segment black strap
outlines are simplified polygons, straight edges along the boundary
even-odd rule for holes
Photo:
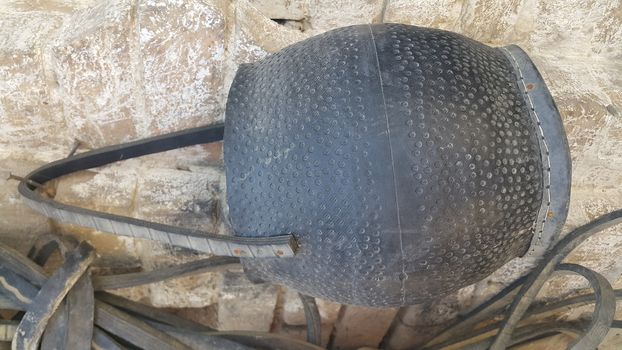
[[[264,237],[248,237],[228,236],[156,223],[87,209],[58,202],[43,195],[37,188],[49,181],[71,173],[128,159],[194,145],[224,140],[224,124],[209,125],[102,148],[72,156],[45,165],[32,172],[21,181],[18,188],[20,193],[31,208],[51,218],[64,222],[76,224],[119,235],[154,240],[211,254],[226,256],[257,257],[281,257],[295,255],[296,244],[292,235],[284,235]]]

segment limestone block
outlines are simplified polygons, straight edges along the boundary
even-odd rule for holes
[[[339,27],[357,24],[368,24],[374,22],[379,22],[382,13],[383,5],[383,0],[355,0],[334,2],[322,0],[311,0],[295,1],[279,0],[275,1],[257,0],[249,0],[244,7],[250,6],[258,11],[264,16],[269,19],[280,20],[286,21],[279,22],[289,28],[293,28],[303,31],[316,34]],[[298,26],[295,26],[293,22],[298,22]]]
[[[148,293],[149,303],[157,307],[203,308],[217,303],[219,299],[219,292],[222,287],[223,277],[221,273],[213,272],[215,273],[206,273],[184,277],[172,279],[161,282],[148,285]],[[150,254],[143,250],[142,258],[143,264],[145,270],[154,270],[169,265],[175,265],[199,258],[205,258],[205,256],[193,257],[186,254],[178,254],[174,255],[169,251],[165,249],[150,248]]]
[[[237,69],[237,65],[244,63],[251,63],[296,42],[300,41],[309,36],[309,33],[304,33],[278,24],[268,18],[246,0],[236,2],[235,13],[235,30],[233,34],[232,42],[229,47],[232,52],[233,70]]]
[[[620,120],[622,100],[622,93],[618,88],[622,82],[622,76],[619,67],[609,60],[584,57],[570,58],[552,54],[533,54],[532,58],[538,66],[554,98],[562,116],[573,158],[573,183],[581,183],[588,180],[595,180],[616,181],[616,179],[604,179],[586,178],[586,172],[592,170],[596,173],[602,173],[601,169],[591,169],[595,165],[600,165],[619,168],[620,164],[614,160],[619,158],[622,133],[622,124]]]
[[[45,0],[41,1],[5,0],[0,4],[0,11],[23,12],[31,12],[38,11],[42,12],[65,13],[70,13],[77,10],[92,6],[97,3],[97,0]]]
[[[133,216],[135,193],[138,183],[138,177],[136,168],[140,162],[132,159],[125,164],[118,163],[113,165],[80,172],[62,178],[51,184],[55,189],[54,199],[63,203],[124,216]],[[88,240],[97,250],[101,257],[98,261],[99,265],[121,267],[135,265],[139,258],[134,240],[129,237],[117,236],[110,233],[104,233],[91,229],[55,221],[54,226],[60,233],[72,235],[80,240]]]
[[[240,64],[254,62],[280,50],[289,45],[302,40],[311,34],[280,25],[273,21],[247,0],[240,0],[231,5],[226,33],[228,34],[226,48],[228,56],[224,64],[226,71],[224,79],[223,90],[225,99]]]
[[[224,98],[228,92],[222,88],[223,83],[225,54],[226,7],[217,1],[171,1],[149,0],[139,2],[138,8],[137,29],[139,33],[139,47],[143,65],[142,77],[144,84],[144,98],[145,118],[137,121],[140,135],[156,134],[213,123],[223,118]]]
[[[51,38],[62,22],[63,15],[55,13],[10,11],[13,9],[5,8],[6,4],[0,5],[0,19],[3,25],[0,29],[2,36],[0,36],[0,49],[4,52],[26,53],[34,51],[42,47],[44,41]]]
[[[343,1],[309,0],[309,21],[313,32],[317,33],[344,26],[358,24],[368,24],[374,22],[379,22],[382,11],[384,0],[373,0],[361,1],[357,0]]]
[[[611,58],[622,57],[622,17],[619,11],[619,4],[614,2],[600,0],[594,1],[568,0],[556,0],[552,1],[540,0],[535,5],[537,11],[531,11],[534,25],[533,33],[529,39],[533,46],[564,57],[564,53],[572,53],[588,57],[597,54]]]
[[[282,0],[278,1],[268,0],[250,0],[249,3],[267,17],[271,19],[276,19],[300,21],[306,18],[309,12],[309,5],[308,1],[294,1]]]
[[[218,224],[220,193],[220,183],[223,172],[217,169],[205,167],[193,167],[186,170],[179,170],[160,167],[149,167],[141,169],[140,178],[136,194],[136,217],[152,221],[168,224],[214,232]]]
[[[306,325],[306,321],[303,306],[298,295],[298,292],[290,288],[282,287],[285,289],[283,311],[283,319],[286,324],[291,325]],[[337,319],[341,305],[327,300],[316,298],[316,302],[322,320],[322,324],[331,325],[335,323]]]
[[[60,87],[65,119],[70,132],[76,137],[87,142],[93,147],[117,143],[136,138],[138,121],[142,116],[139,112],[140,108],[139,73],[138,49],[135,44],[135,15],[132,10],[131,1],[119,1],[103,2],[95,6],[75,12],[65,20],[58,36],[52,46],[52,61],[56,78]]]
[[[394,0],[388,2],[385,12],[385,22],[390,23],[399,23],[429,27],[450,30],[454,30],[457,26],[464,2],[459,0],[421,1],[414,2],[407,0]]]
[[[464,3],[460,15],[455,17],[458,20],[453,29],[471,38],[493,45],[504,45],[507,43],[524,43],[530,33],[534,30],[533,17],[538,11],[534,11],[534,5],[528,1],[520,0],[514,0],[502,2],[493,2],[482,0],[477,0]]]
[[[24,204],[17,191],[18,182],[10,180],[6,180],[9,171],[20,174],[26,172],[40,164],[19,158],[8,158],[0,157],[0,242],[7,244],[26,253],[38,235],[49,232],[50,226],[47,219],[38,213],[33,211]]]
[[[223,285],[219,295],[218,308],[218,330],[236,330],[269,331],[272,323],[278,294],[278,287],[270,284],[252,284],[248,280],[242,273],[225,273]]]
[[[55,199],[61,202],[79,206],[94,210],[104,211],[114,214],[129,216],[133,215],[135,193],[139,184],[139,161],[129,160],[122,163],[118,163],[108,166],[79,172],[63,178],[59,180],[56,186],[56,194]]]
[[[366,346],[377,347],[385,336],[394,319],[398,309],[394,308],[380,309],[367,308],[347,305],[345,310],[336,327],[333,345],[335,349],[351,349]]]
[[[6,10],[5,6],[0,6],[0,202],[0,238],[3,242],[25,251],[37,235],[48,232],[50,227],[46,218],[25,206],[17,192],[17,182],[5,180],[9,174],[24,175],[44,162],[58,158],[58,150],[64,144],[62,111],[59,104],[49,96],[51,90],[49,77],[43,65],[43,43],[57,30],[62,20],[62,16],[50,13],[24,13]]]
[[[60,144],[71,143],[71,139],[65,140],[61,104],[50,96],[50,91],[53,87],[43,63],[43,44],[58,28],[62,20],[62,15],[43,13],[0,12],[0,126],[0,145],[0,154],[4,157],[19,157],[36,158],[29,155],[36,148],[44,148],[48,151]]]

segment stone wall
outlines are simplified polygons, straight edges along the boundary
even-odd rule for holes
[[[386,21],[448,29],[492,45],[519,44],[537,63],[557,102],[569,137],[573,163],[573,190],[568,230],[622,205],[622,65],[622,5],[620,1],[591,0],[437,0],[411,1],[403,0],[293,1],[243,0],[134,0],[101,2],[93,0],[8,0],[0,4],[0,175],[4,178],[11,172],[20,176],[44,163],[66,156],[77,138],[81,143],[80,151],[222,120],[226,95],[238,65],[258,59],[309,36],[343,25]],[[197,146],[133,160],[73,175],[55,183],[57,199],[91,208],[172,224],[227,233],[221,221],[223,181],[221,145]],[[184,278],[119,292],[132,298],[161,307],[175,308],[180,314],[223,329],[246,329],[281,332],[304,338],[304,323],[301,306],[293,291],[276,286],[250,284],[239,270]],[[385,337],[384,345],[399,349],[423,342],[437,328],[480,302],[525,272],[526,266],[517,259],[492,276],[436,303],[395,310],[377,310],[343,306],[320,300],[325,340],[339,349],[378,345]],[[151,242],[127,239],[52,222],[26,208],[16,192],[16,182],[0,182],[0,239],[23,250],[41,233],[72,234],[91,241],[100,251],[99,265],[127,269],[149,269],[201,257]],[[568,258],[605,274],[618,288],[622,283],[622,235],[613,229],[593,237]],[[579,279],[553,278],[540,297],[549,298],[583,286]],[[621,340],[611,333],[610,344]],[[579,311],[562,317],[578,317]]]

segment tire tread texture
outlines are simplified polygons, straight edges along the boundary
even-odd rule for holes
[[[543,170],[537,130],[516,81],[512,66],[499,50],[447,31],[395,24],[353,26],[337,29],[298,43],[260,61],[240,66],[229,92],[225,122],[224,151],[230,224],[237,236],[295,235],[300,245],[297,255],[291,258],[242,259],[248,274],[255,279],[288,285],[305,294],[343,303],[370,306],[400,306],[428,301],[482,279],[513,258],[524,254],[530,243],[543,195]]]

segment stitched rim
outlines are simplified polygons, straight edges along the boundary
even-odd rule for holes
[[[543,185],[544,191],[542,204],[536,221],[534,225],[534,232],[530,247],[523,257],[532,259],[539,260],[558,239],[567,216],[571,189],[571,164],[569,148],[561,117],[552,97],[542,77],[533,63],[522,49],[514,44],[498,49],[506,56],[513,67],[517,78],[517,83],[524,95],[525,100],[530,109],[530,114],[538,128],[541,153],[544,173]]]

